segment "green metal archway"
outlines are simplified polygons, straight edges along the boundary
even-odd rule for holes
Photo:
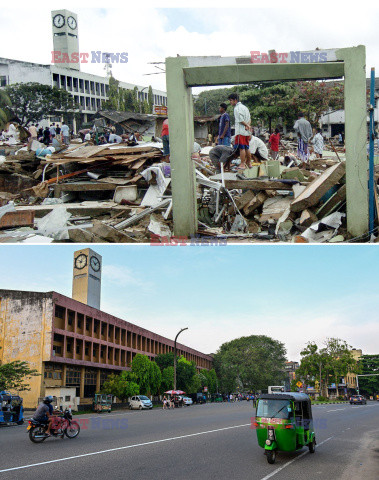
[[[174,233],[178,236],[194,236],[197,229],[196,183],[194,166],[191,157],[194,139],[192,86],[215,86],[245,84],[265,81],[334,79],[344,77],[345,124],[346,144],[346,172],[347,224],[349,233],[355,237],[364,234],[368,231],[368,168],[366,147],[367,127],[366,96],[365,46],[309,52],[297,52],[300,63],[251,63],[250,57],[170,57],[166,59],[166,75],[170,132],[170,157],[172,182]],[[316,55],[324,61],[312,62]]]

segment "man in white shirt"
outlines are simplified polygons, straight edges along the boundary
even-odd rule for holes
[[[69,127],[64,123],[63,123],[61,128],[61,132],[63,139],[63,143],[67,145],[69,144]]]
[[[249,143],[249,147],[250,149],[251,155],[260,161],[264,160],[268,160],[268,151],[267,147],[263,141],[257,137],[255,136],[251,136],[251,139]]]
[[[323,151],[324,145],[324,140],[322,136],[322,129],[320,128],[317,129],[317,133],[314,137],[312,141],[312,142],[314,146],[314,151],[316,154],[317,158],[322,158]]]
[[[247,107],[242,104],[239,100],[239,96],[237,93],[233,93],[228,96],[230,104],[234,107],[235,129],[235,146],[239,149],[240,153],[241,163],[238,169],[245,169],[251,167],[251,155],[249,149],[249,142],[251,134],[251,120],[250,113]]]

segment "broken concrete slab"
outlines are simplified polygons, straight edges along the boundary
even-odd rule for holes
[[[316,214],[320,219],[330,214],[338,208],[340,204],[346,200],[346,184],[344,184],[323,204],[321,206],[316,212]]]
[[[259,221],[261,223],[271,220],[278,220],[288,208],[291,204],[292,199],[285,197],[278,196],[269,198],[264,202],[263,207],[262,215],[260,216]]]
[[[308,185],[306,189],[292,202],[291,210],[298,213],[308,207],[316,205],[318,202],[329,189],[339,182],[345,173],[345,163],[339,163],[329,168],[316,179]]]
[[[22,227],[29,227],[27,226],[34,227],[34,221],[35,213],[33,210],[27,211],[19,211],[10,211],[1,216],[0,221],[0,229],[4,229],[9,228],[7,229]]]

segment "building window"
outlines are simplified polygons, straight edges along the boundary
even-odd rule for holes
[[[64,319],[65,313],[65,308],[62,307],[58,305],[56,305],[55,308],[55,317],[62,319]]]
[[[70,402],[71,400],[71,396],[65,396],[65,402]]]
[[[0,76],[0,87],[5,87],[7,84],[7,77],[5,76]]]
[[[66,374],[66,385],[80,385],[81,372],[80,368],[74,367],[67,367]]]

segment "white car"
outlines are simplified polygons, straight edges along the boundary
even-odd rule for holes
[[[182,397],[183,403],[187,406],[189,406],[193,404],[193,400],[191,398],[184,396]]]
[[[146,409],[152,409],[153,405],[150,399],[146,396],[142,395],[137,395],[139,396],[134,396],[130,398],[129,404],[129,408],[132,409],[137,409],[141,410]]]

